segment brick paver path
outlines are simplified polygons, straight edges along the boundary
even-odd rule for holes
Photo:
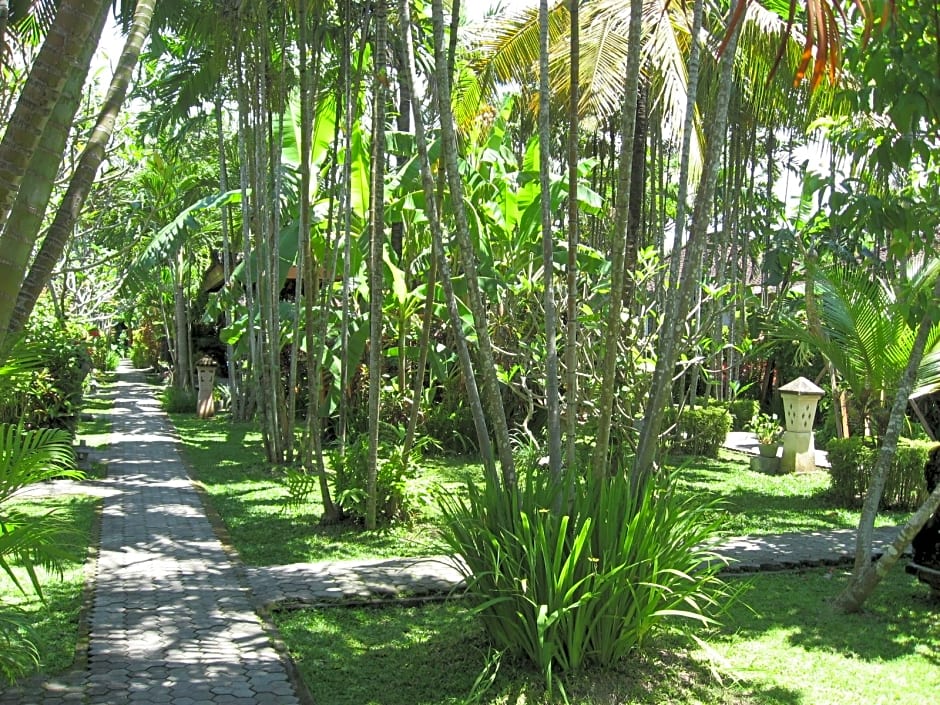
[[[41,692],[30,692],[28,685],[0,697],[0,703],[55,705],[66,701],[95,705],[163,704],[180,705],[300,705],[285,667],[254,610],[240,567],[231,559],[215,535],[180,458],[169,421],[140,377],[122,368],[118,383],[113,432],[120,438],[109,450],[108,483],[113,491],[104,499],[100,548],[91,614],[86,672],[68,675],[62,682],[42,683]]]

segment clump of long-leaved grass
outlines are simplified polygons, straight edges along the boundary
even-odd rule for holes
[[[714,503],[676,496],[671,476],[655,478],[636,488],[624,473],[598,481],[569,471],[561,482],[553,481],[546,470],[534,467],[522,471],[515,487],[504,487],[492,477],[482,487],[468,482],[464,492],[445,494],[441,501],[449,547],[463,558],[469,593],[495,648],[529,658],[544,675],[550,688],[553,675],[590,666],[609,666],[639,648],[661,628],[677,625],[694,638],[696,629],[707,628],[732,597],[732,592],[718,574],[724,564],[707,547],[719,528]]]

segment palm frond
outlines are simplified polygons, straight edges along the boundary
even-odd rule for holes
[[[45,428],[25,429],[22,424],[5,424],[0,424],[0,504],[8,500],[23,488],[36,483],[59,477],[78,479],[83,478],[83,473],[76,469],[70,434],[63,430]]]

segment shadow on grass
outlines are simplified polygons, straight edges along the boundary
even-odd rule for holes
[[[398,524],[366,532],[359,523],[350,520],[329,524],[320,523],[318,512],[289,509],[286,505],[286,489],[281,497],[250,498],[256,492],[249,490],[237,493],[213,494],[210,487],[211,500],[224,523],[234,545],[245,562],[251,565],[273,565],[366,557],[415,557],[440,553],[446,549],[437,539],[437,527],[432,523]]]
[[[549,703],[561,701],[546,694],[543,677],[525,663],[505,656],[499,668],[487,672],[489,687],[479,688],[478,678],[485,670],[491,654],[484,632],[467,608],[457,601],[413,607],[390,607],[367,609],[335,608],[278,614],[277,624],[316,702],[329,702],[335,705],[379,703],[386,705],[442,705],[467,702],[474,691],[479,691],[479,703]],[[570,702],[580,704],[691,702],[723,703],[741,702],[715,679],[706,665],[687,656],[682,644],[667,637],[657,650],[642,652],[610,669],[590,669],[564,678],[564,686]],[[755,702],[790,705],[800,702],[799,693],[778,687],[765,688],[755,683],[737,682],[732,691],[749,694]]]
[[[840,614],[833,609],[831,602],[846,583],[846,573],[831,569],[817,569],[787,573],[761,574],[749,577],[752,587],[745,598],[752,611],[742,605],[733,606],[724,622],[734,626],[736,637],[761,634],[776,630],[786,630],[788,644],[809,651],[833,652],[871,662],[887,662],[919,655],[940,667],[940,602],[932,598],[928,588],[896,566],[880,585],[859,614]]]
[[[68,669],[74,661],[80,614],[83,596],[83,585],[81,581],[56,582],[48,581],[43,587],[44,603],[34,598],[20,605],[22,612],[17,607],[4,602],[0,604],[0,618],[26,613],[29,629],[24,635],[36,645],[40,655],[40,664],[35,672],[51,675],[60,673]]]

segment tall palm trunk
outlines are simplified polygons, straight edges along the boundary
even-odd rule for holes
[[[0,142],[0,264],[0,349],[4,344],[8,326],[35,241],[35,235],[7,230],[5,225],[15,198],[34,153],[40,145],[43,131],[59,99],[72,68],[80,63],[84,45],[92,36],[104,0],[61,0],[52,26],[34,63]]]
[[[84,148],[64,198],[46,235],[19,293],[14,314],[11,321],[11,329],[19,329],[25,324],[42,290],[45,286],[69,239],[93,184],[113,133],[115,124],[124,102],[142,47],[149,32],[156,0],[138,0],[132,24],[103,104],[90,137]]]
[[[679,347],[686,319],[690,311],[694,291],[700,287],[702,261],[707,242],[707,232],[727,125],[728,110],[733,83],[733,68],[740,23],[737,23],[730,31],[719,65],[718,91],[713,111],[708,122],[706,151],[701,180],[696,195],[689,237],[679,284],[670,302],[657,351],[657,361],[633,467],[634,484],[642,484],[652,472],[665,409],[672,391],[672,377],[679,353]],[[680,238],[679,219],[677,214],[676,239]],[[691,122],[686,122],[686,129],[691,130]],[[673,256],[678,257],[680,253],[674,250]],[[682,203],[680,190],[679,208]]]
[[[108,14],[106,6],[102,6],[92,36],[84,48],[80,62],[71,70],[67,82],[51,116],[43,131],[41,143],[44,147],[33,154],[24,181],[30,184],[30,188],[19,188],[9,216],[5,228],[38,239],[72,129],[76,113],[81,102],[85,80]],[[20,290],[9,326],[10,333],[14,333],[22,329],[30,312],[23,309],[24,291],[31,287],[31,269]]]
[[[578,200],[576,196],[578,185],[580,73],[580,23],[579,2],[570,3],[570,94],[568,112],[567,156],[568,166],[568,234],[566,272],[566,324],[565,347],[566,384],[565,397],[566,402],[565,449],[567,468],[574,469],[577,461],[576,448],[578,421],[578,309],[579,305],[577,284],[578,264],[577,254],[579,246],[580,230]]]
[[[646,174],[646,148],[648,128],[648,108],[649,86],[647,80],[641,79],[638,89],[635,124],[633,138],[633,155],[631,167],[631,192],[628,220],[624,270],[629,273],[635,272],[642,237]],[[629,312],[633,306],[636,294],[635,287],[636,281],[634,276],[625,276],[624,281],[623,307]]]
[[[307,2],[300,2],[298,10],[298,50],[300,62],[301,166],[301,195],[299,211],[299,253],[298,280],[303,282],[296,294],[302,302],[304,311],[306,352],[305,363],[308,384],[305,435],[301,461],[307,472],[316,472],[323,509],[321,520],[326,524],[338,520],[338,509],[332,499],[323,458],[320,420],[321,362],[326,343],[326,321],[321,322],[319,340],[315,340],[314,331],[315,326],[314,305],[319,295],[310,238],[310,191],[312,179],[310,158],[312,146],[313,114],[311,97],[312,81],[309,56],[310,22]],[[312,26],[317,26],[322,19],[323,5],[318,4]],[[321,318],[325,316],[325,306],[320,305]]]
[[[502,403],[488,321],[479,286],[475,253],[472,245],[463,197],[463,186],[458,164],[458,151],[452,111],[449,62],[443,46],[444,32],[442,0],[432,0],[435,67],[435,84],[438,91],[442,141],[442,153],[456,226],[456,235],[459,259],[466,278],[469,307],[472,313],[479,343],[478,356],[482,381],[482,396],[492,424],[504,483],[510,487],[516,484],[516,475],[505,411]],[[453,16],[459,15],[459,0],[453,4]]]
[[[243,383],[243,372],[240,361],[236,359],[236,347],[229,342],[226,345],[226,362],[231,400],[231,413],[234,421],[245,421],[249,419],[250,402]],[[233,259],[230,231],[229,204],[224,204],[221,209],[220,230],[222,243],[223,279],[226,287],[233,287],[232,272]],[[217,95],[215,103],[215,118],[216,136],[219,153],[219,184],[221,193],[227,193],[229,189],[228,172],[228,164],[222,120],[222,99]],[[231,307],[227,306],[224,309],[224,323],[227,328],[233,324]]]
[[[549,456],[549,472],[553,478],[560,481],[562,470],[562,460],[557,340],[557,319],[554,286],[554,239],[552,229],[550,182],[551,157],[550,148],[551,133],[550,112],[548,0],[541,0],[539,6],[539,108],[538,123],[540,158],[539,172],[541,196],[542,260],[544,283],[544,296],[546,347],[546,398]],[[571,195],[576,202],[576,190]]]
[[[421,106],[414,94],[415,74],[409,0],[399,0],[399,11],[404,38],[403,47],[406,69],[401,76],[403,85],[408,91],[414,119],[416,143],[429,225],[432,234],[434,257],[440,268],[450,320],[457,346],[458,357],[468,396],[468,401],[473,419],[486,476],[490,482],[499,482],[485,416],[467,341],[459,312],[448,260],[443,241],[443,231],[428,153],[427,138]],[[438,95],[438,103],[450,99],[447,93]]]
[[[624,275],[624,254],[631,190],[633,148],[640,69],[643,0],[631,0],[631,6],[628,33],[628,53],[624,91],[624,104],[622,110],[621,139],[611,260],[611,283],[609,307],[607,314],[607,331],[602,372],[602,386],[598,412],[598,422],[595,444],[593,473],[597,479],[604,477],[609,469],[609,445],[616,391],[617,363],[621,325],[622,298]]]
[[[371,203],[371,232],[369,266],[370,272],[370,323],[368,411],[369,441],[367,484],[366,529],[374,529],[376,525],[377,483],[380,403],[382,378],[383,332],[382,310],[384,299],[383,285],[384,275],[383,249],[385,236],[384,221],[384,183],[386,94],[387,76],[386,56],[387,50],[387,0],[377,0],[375,18],[376,25],[375,38],[373,96],[373,133]],[[404,356],[404,350],[400,350],[400,355]]]
[[[192,389],[192,377],[191,373],[192,357],[189,344],[189,319],[187,301],[184,285],[184,273],[187,266],[185,245],[179,251],[171,266],[174,282],[173,289],[174,311],[174,336],[175,340],[173,361],[174,363],[173,386],[178,389],[185,390]]]

